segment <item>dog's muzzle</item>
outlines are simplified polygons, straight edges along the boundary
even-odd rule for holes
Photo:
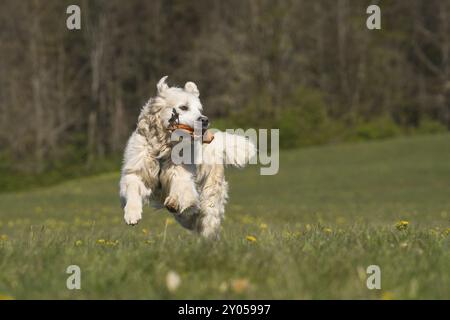
[[[208,129],[209,125],[209,121],[208,117],[201,115],[203,116],[201,116],[196,120],[199,121],[200,121],[202,126],[203,133]]]

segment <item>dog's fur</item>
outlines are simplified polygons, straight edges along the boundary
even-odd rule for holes
[[[183,88],[169,87],[166,83],[166,76],[157,83],[157,96],[153,98],[143,107],[139,117],[136,129],[129,139],[125,151],[120,183],[120,195],[124,212],[125,222],[130,225],[136,225],[141,218],[143,204],[150,200],[160,207],[164,206],[173,213],[174,217],[183,227],[195,231],[208,238],[217,238],[224,215],[224,209],[228,196],[228,186],[224,176],[224,163],[242,167],[256,154],[255,146],[244,137],[216,131],[212,143],[202,145],[203,155],[203,162],[195,165],[182,164],[178,166],[171,161],[171,152],[174,144],[171,140],[171,134],[169,130],[170,120],[174,108],[179,112],[179,123],[187,125],[193,128],[196,121],[200,118],[205,118],[202,114],[202,108],[197,87],[193,82],[187,82]],[[188,110],[184,110],[183,106],[187,106]]]

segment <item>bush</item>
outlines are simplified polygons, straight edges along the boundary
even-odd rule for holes
[[[370,121],[362,123],[357,125],[355,129],[355,139],[349,139],[352,140],[377,140],[389,138],[400,135],[402,132],[401,128],[393,121],[391,117],[387,116],[382,116]]]
[[[226,123],[231,125],[231,127],[246,128],[275,128],[275,117],[276,107],[273,105],[271,96],[266,92],[263,91],[250,100],[241,110],[231,115]]]
[[[324,143],[328,141],[330,137],[329,126],[329,121],[326,110],[326,105],[320,93],[312,89],[301,87],[291,96],[286,107],[284,107],[276,123],[276,127],[280,128],[280,145],[284,148],[291,148]]]
[[[422,134],[430,134],[443,133],[448,131],[447,127],[441,123],[437,121],[433,120],[429,118],[425,118],[420,121],[420,122],[418,127],[416,128],[415,133]]]

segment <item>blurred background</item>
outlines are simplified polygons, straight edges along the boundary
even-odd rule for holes
[[[169,75],[169,84],[182,86],[187,81],[195,81],[199,87],[206,114],[212,119],[212,126],[218,128],[280,128],[281,148],[298,148],[314,145],[389,138],[394,136],[424,134],[449,131],[450,124],[450,2],[437,0],[379,1],[339,0],[265,0],[225,1],[204,0],[100,1],[21,1],[3,0],[0,16],[0,192],[47,184],[73,177],[118,169],[126,140],[133,130],[140,109],[155,92],[155,84],[163,75]],[[71,3],[81,6],[81,30],[68,30],[66,9]],[[381,6],[381,30],[368,30],[366,9],[371,3]]]

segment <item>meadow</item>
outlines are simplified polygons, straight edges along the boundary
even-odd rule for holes
[[[177,225],[167,211],[146,208],[141,222],[135,227],[125,226],[118,198],[118,172],[70,181],[55,186],[25,191],[0,194],[0,297],[19,299],[228,299],[236,298],[275,299],[450,299],[450,135],[442,134],[384,141],[308,148],[281,152],[280,173],[274,176],[260,176],[258,167],[254,166],[241,170],[228,170],[230,197],[220,242],[208,242],[194,236]],[[66,267],[77,264],[81,269],[81,290],[67,290],[66,285]],[[369,290],[366,285],[366,267],[377,264],[381,270],[381,290]]]

